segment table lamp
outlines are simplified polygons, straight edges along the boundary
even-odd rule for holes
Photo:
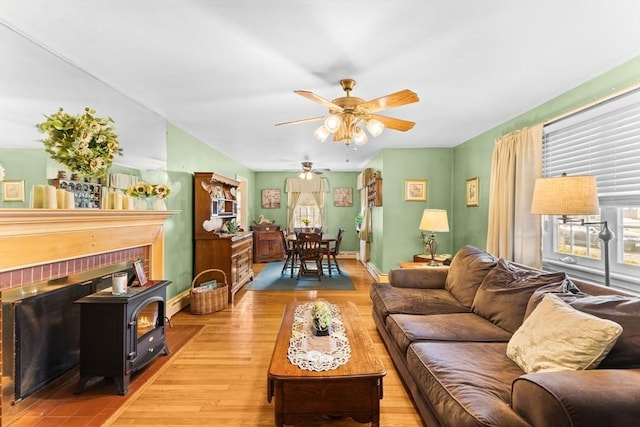
[[[577,223],[581,225],[603,225],[598,237],[603,241],[603,257],[605,269],[605,285],[610,287],[609,241],[616,237],[608,227],[607,221],[597,222],[585,222],[581,220],[570,219],[569,215],[594,215],[599,214],[599,207],[596,178],[592,176],[568,176],[563,173],[561,177],[538,178],[535,183],[531,209],[531,214],[548,215],[560,215],[562,223]]]
[[[448,232],[449,230],[447,215],[447,211],[439,209],[424,209],[419,228],[421,231],[421,236],[425,249],[425,253],[429,252],[431,259],[429,266],[436,266],[438,265],[435,260],[435,256],[437,248],[437,244],[434,233],[437,232]],[[425,231],[427,231],[431,233],[428,237]]]

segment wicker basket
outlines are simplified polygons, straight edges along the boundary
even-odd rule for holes
[[[207,269],[196,275],[191,284],[190,300],[191,314],[209,314],[223,309],[228,306],[228,294],[227,277],[223,270],[216,269]],[[218,280],[218,287],[214,289],[198,289],[200,284],[196,285],[198,279],[206,274],[211,274],[214,276],[218,274],[222,277],[222,281]]]

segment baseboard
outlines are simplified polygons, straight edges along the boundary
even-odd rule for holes
[[[370,262],[366,262],[368,263],[363,263],[364,266],[372,277],[373,277],[376,282],[387,283],[388,281],[388,275],[381,272],[380,272],[374,264]]]
[[[188,289],[175,296],[169,300],[167,305],[166,316],[169,318],[171,318],[176,314],[190,304],[190,293],[191,289]]]
[[[356,251],[340,251],[340,252],[337,256],[338,259],[357,259],[358,255],[358,252]]]

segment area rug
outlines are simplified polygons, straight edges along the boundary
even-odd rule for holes
[[[294,269],[294,278],[290,277],[290,269],[288,268],[284,275],[280,275],[284,264],[283,262],[272,262],[267,265],[247,287],[248,291],[293,291],[324,290],[354,290],[355,288],[351,279],[344,270],[340,275],[335,270],[331,276],[323,275],[321,280],[314,276],[303,276],[298,280],[296,277],[296,272]]]

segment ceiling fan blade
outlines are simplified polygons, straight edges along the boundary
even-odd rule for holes
[[[418,102],[419,98],[417,94],[410,90],[406,89],[372,100],[368,101],[358,105],[358,108],[361,108],[371,113],[385,109],[393,108],[412,103]]]
[[[309,118],[291,121],[279,123],[276,123],[275,126],[287,125],[294,124],[305,123],[310,122],[323,120],[325,118],[323,117],[312,117],[314,118]]]
[[[293,92],[312,101],[320,104],[333,111],[342,112],[344,111],[343,108],[329,100],[313,93],[313,92],[302,90],[296,90]]]
[[[414,122],[404,120],[385,116],[374,114],[372,114],[368,117],[373,118],[378,120],[384,124],[386,128],[401,131],[407,131],[413,128],[415,124]]]

